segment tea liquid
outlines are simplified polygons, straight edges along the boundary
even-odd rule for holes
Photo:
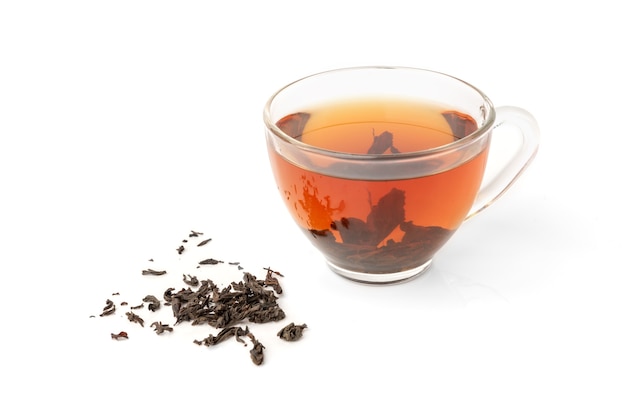
[[[460,225],[471,207],[481,182],[486,161],[487,148],[468,161],[450,170],[427,176],[397,180],[359,180],[334,177],[315,172],[313,167],[301,167],[293,164],[271,149],[270,157],[279,190],[294,218],[316,245],[331,251],[336,257],[329,261],[344,268],[372,273],[405,270],[416,267],[430,260],[434,254]],[[443,146],[461,138],[477,129],[476,122],[470,116],[429,104],[396,100],[374,100],[334,103],[283,117],[277,124],[284,132],[303,142],[323,149],[356,154],[384,154],[413,152]]]

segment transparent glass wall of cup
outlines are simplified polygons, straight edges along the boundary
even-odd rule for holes
[[[516,107],[495,107],[480,90],[459,79],[429,70],[393,67],[359,67],[334,70],[305,77],[282,88],[270,98],[264,110],[268,153],[279,193],[297,225],[325,257],[330,268],[341,276],[364,283],[394,283],[417,277],[431,265],[433,257],[465,220],[481,211],[502,195],[532,161],[538,147],[539,133],[536,121],[528,112]],[[520,134],[522,145],[504,167],[485,185],[483,179],[491,141],[516,141],[499,126],[514,126]]]

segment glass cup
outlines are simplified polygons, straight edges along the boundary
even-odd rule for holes
[[[325,257],[331,270],[346,278],[365,283],[395,283],[417,277],[431,265],[433,257],[465,220],[481,211],[502,195],[531,162],[538,148],[539,132],[536,121],[528,112],[516,107],[494,107],[488,97],[475,87],[459,79],[429,70],[395,67],[358,67],[333,70],[305,77],[282,88],[269,99],[264,110],[268,154],[279,193],[297,225]],[[489,182],[483,181],[492,135],[496,141],[511,141],[517,136],[522,144]],[[520,135],[514,135],[500,126],[513,126]]]

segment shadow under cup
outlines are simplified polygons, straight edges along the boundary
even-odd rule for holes
[[[333,271],[352,280],[370,283],[393,283],[413,278],[427,269],[437,251],[443,246],[471,212],[483,178],[495,116],[494,106],[483,93],[461,80],[436,72],[408,68],[363,67],[325,72],[299,80],[278,91],[268,102],[264,114],[268,152],[276,183],[282,199],[298,226],[324,256]]]

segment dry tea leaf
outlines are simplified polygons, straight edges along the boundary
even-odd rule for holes
[[[155,296],[151,295],[148,295],[143,298],[143,302],[149,303],[148,308],[148,310],[153,312],[159,309],[160,309],[160,301]]]
[[[216,345],[232,337],[233,337],[239,342],[245,345],[247,345],[241,337],[249,335],[248,327],[244,328],[237,326],[232,326],[223,329],[215,336],[211,334],[203,340],[194,340],[194,344],[195,343],[199,345],[212,346]]]
[[[282,294],[283,291],[278,280],[275,276],[276,275],[282,277],[283,277],[281,273],[277,271],[274,271],[269,268],[265,268],[267,271],[264,285],[272,287],[277,294]]]
[[[151,275],[158,276],[163,275],[167,273],[168,272],[164,270],[160,271],[151,269],[147,269],[142,271],[142,275]]]
[[[134,322],[140,324],[143,328],[144,324],[144,320],[142,318],[135,314],[131,312],[127,312],[126,315],[127,317],[130,322]]]
[[[239,326],[242,322],[261,323],[285,319],[285,314],[278,304],[278,296],[282,291],[278,278],[283,276],[280,272],[266,267],[266,272],[264,280],[260,280],[252,274],[244,272],[241,280],[220,288],[211,279],[199,280],[196,275],[183,274],[183,282],[190,287],[177,290],[173,287],[167,288],[162,295],[166,305],[171,307],[173,316],[176,321],[174,325],[187,321],[194,325],[206,324],[221,330],[215,335],[211,334],[203,340],[194,340],[195,344],[211,346],[232,338],[247,346],[245,338],[249,338],[253,346],[249,354],[254,364],[259,365],[264,361],[264,347],[246,327]],[[152,312],[160,309],[161,302],[156,296],[148,295],[142,299],[148,306],[148,310]],[[173,327],[160,321],[154,321],[150,326],[158,335],[168,332],[173,332]],[[297,339],[301,334],[303,325],[297,326],[292,324],[293,328],[284,330],[285,338]],[[125,315],[130,322],[135,322],[144,327],[144,319],[129,310]],[[101,316],[109,315],[115,312],[115,304],[109,298]],[[166,270],[145,269],[141,274],[158,276],[166,274]],[[218,264],[224,262],[211,258],[203,260],[198,264],[205,265]],[[112,339],[128,339],[128,334],[123,331],[117,334],[111,333]],[[203,234],[192,230],[189,237],[196,237]],[[240,270],[242,269],[238,262],[228,262]],[[212,240],[208,239],[197,245],[201,247]],[[143,303],[130,309],[138,309],[144,307]]]
[[[183,282],[189,285],[194,287],[199,285],[200,282],[199,281],[196,276],[189,275],[185,274],[183,274]]]
[[[216,260],[212,258],[208,258],[210,259],[206,259],[199,262],[198,264],[203,265],[215,265],[221,263],[223,263],[223,261]]]
[[[247,334],[253,343],[253,347],[250,351],[250,355],[251,359],[255,365],[261,365],[264,360],[264,356],[263,351],[265,347],[261,343],[257,341],[251,333]]]
[[[165,331],[172,332],[173,332],[173,328],[168,325],[169,324],[164,324],[160,321],[156,322],[153,322],[150,326],[155,328],[155,329],[156,334],[161,334],[165,332]]]
[[[297,341],[302,337],[304,329],[306,329],[308,325],[304,324],[300,325],[295,325],[293,322],[283,328],[278,332],[277,336],[283,340],[288,341]]]
[[[110,315],[114,313],[116,309],[115,304],[109,299],[107,299],[105,303],[105,307],[104,307],[102,312],[100,315],[101,317]]]

